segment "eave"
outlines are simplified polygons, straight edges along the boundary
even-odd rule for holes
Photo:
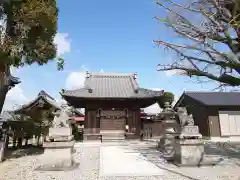
[[[62,97],[71,105],[76,108],[86,108],[88,104],[89,104],[92,102],[96,102],[96,100],[99,104],[102,103],[107,103],[112,101],[121,102],[125,102],[130,104],[134,104],[140,108],[145,108],[152,105],[157,102],[157,98],[153,97],[151,98],[147,97],[149,98],[80,98],[64,96]]]
[[[12,76],[13,75],[10,75],[9,80],[9,86],[12,87],[13,87],[18,84],[21,83],[20,78]]]
[[[39,95],[38,97],[31,101],[27,104],[26,104],[19,108],[13,111],[15,114],[24,113],[28,112],[33,109],[33,108],[38,106],[40,101],[42,100],[45,103],[55,108],[56,109],[62,109],[60,105],[56,105],[58,104],[55,102],[54,103],[43,95]]]

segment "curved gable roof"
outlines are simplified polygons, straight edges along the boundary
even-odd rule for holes
[[[61,94],[62,96],[82,98],[149,98],[163,95],[163,91],[155,91],[142,88],[140,88],[137,82],[135,73],[111,73],[99,72],[97,73],[87,73],[84,85],[84,88],[79,89],[75,90],[68,90]]]
[[[28,103],[13,111],[16,113],[18,113],[25,110],[32,108],[37,105],[38,105],[41,100],[42,100],[47,103],[56,108],[57,109],[62,109],[61,105],[54,99],[44,91],[40,91],[40,92],[36,98]]]

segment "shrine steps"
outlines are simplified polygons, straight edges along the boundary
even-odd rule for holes
[[[109,141],[120,141],[125,140],[125,138],[124,133],[103,133],[102,136],[102,141],[106,141],[104,142]]]

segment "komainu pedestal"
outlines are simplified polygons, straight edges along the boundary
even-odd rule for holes
[[[203,160],[204,156],[204,144],[202,139],[202,135],[199,133],[199,129],[197,125],[195,127],[193,119],[191,115],[187,115],[186,110],[186,109],[181,108],[179,112],[179,118],[181,125],[181,132],[179,136],[175,141],[175,153],[174,160],[177,165],[184,166],[197,166],[201,164]]]
[[[175,155],[174,159],[176,164],[180,166],[197,166],[201,164],[204,156],[204,148],[202,140],[198,139],[180,139],[175,141]]]
[[[70,170],[74,169],[77,165],[74,161],[73,156],[73,149],[74,143],[73,141],[71,142],[45,142],[44,145],[44,153],[42,156],[41,160],[41,164],[38,168],[38,170],[53,171],[63,171]]]
[[[44,150],[44,154],[42,156],[41,161],[41,165],[36,170],[63,171],[74,169],[78,165],[74,162],[73,155],[74,147],[74,143],[71,129],[67,123],[65,122],[69,119],[63,115],[65,111],[61,110],[64,112],[61,112],[60,117],[62,118],[56,117],[54,118],[53,125],[49,130],[49,135],[46,142],[43,143]],[[61,121],[66,121],[64,122]]]

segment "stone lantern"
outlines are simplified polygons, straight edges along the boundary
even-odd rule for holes
[[[173,160],[175,151],[174,149],[175,145],[175,137],[179,135],[178,128],[179,130],[179,125],[176,120],[176,115],[178,114],[174,111],[169,102],[164,103],[164,107],[163,111],[158,115],[163,116],[163,120],[164,128],[165,129],[163,137],[161,138],[159,143],[158,145],[160,148],[163,154],[164,158],[165,158],[168,160]]]

